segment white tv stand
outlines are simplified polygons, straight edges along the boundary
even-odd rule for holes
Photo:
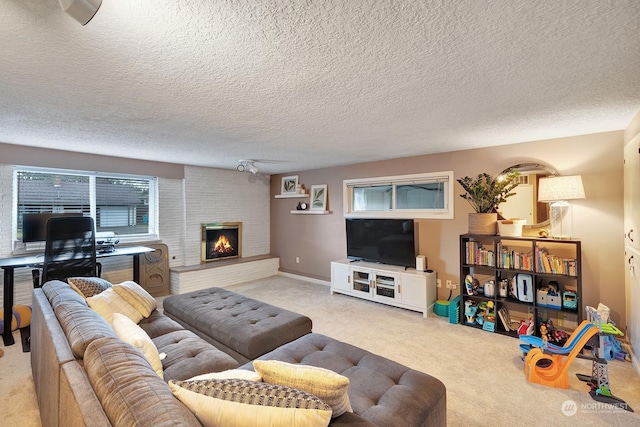
[[[432,312],[437,297],[436,282],[436,272],[431,270],[426,272],[418,271],[412,268],[406,269],[404,267],[358,261],[341,260],[331,262],[331,294],[338,293],[356,297],[406,309],[421,312],[425,318]]]

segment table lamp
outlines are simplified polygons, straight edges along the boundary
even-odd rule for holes
[[[542,178],[539,180],[538,195],[538,202],[550,202],[550,211],[551,237],[558,239],[570,239],[573,231],[572,208],[568,200],[580,199],[584,199],[585,195],[581,177],[579,174],[572,176],[559,176]]]

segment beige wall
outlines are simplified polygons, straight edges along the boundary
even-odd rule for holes
[[[28,147],[10,144],[0,143],[0,160],[3,164],[38,167],[81,170],[153,176],[176,179],[184,179],[184,166],[179,164],[131,159],[125,158],[67,151],[34,147]]]
[[[342,210],[342,183],[343,179],[453,170],[455,178],[485,172],[495,175],[510,165],[526,162],[544,163],[555,168],[563,175],[582,174],[587,199],[574,202],[574,235],[582,240],[584,303],[588,305],[606,304],[613,310],[612,319],[619,324],[624,323],[625,315],[623,228],[623,131],[516,144],[498,147],[453,152],[340,167],[299,172],[300,181],[308,188],[314,184],[328,184],[328,205],[331,215],[291,215],[289,211],[294,209],[299,199],[274,199],[274,195],[279,194],[281,175],[271,176],[271,252],[280,257],[282,271],[326,280],[330,280],[330,261],[346,257],[345,225]],[[451,279],[459,283],[458,236],[467,231],[467,213],[472,211],[469,205],[458,196],[462,191],[457,182],[454,187],[455,218],[451,220],[422,220],[418,221],[419,237],[419,252],[427,256],[429,268],[435,269],[442,280]],[[447,298],[446,290],[440,290],[440,298]]]

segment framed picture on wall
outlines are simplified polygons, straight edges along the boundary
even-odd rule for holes
[[[327,184],[321,185],[312,185],[310,195],[311,200],[310,203],[310,210],[319,210],[324,211],[326,210],[327,196]]]
[[[295,176],[286,176],[282,178],[281,185],[281,194],[297,194],[298,179],[298,175]]]

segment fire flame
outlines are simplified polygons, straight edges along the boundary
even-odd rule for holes
[[[219,238],[215,243],[213,247],[213,251],[219,253],[225,253],[233,251],[234,249],[227,237],[223,235],[219,237]]]

